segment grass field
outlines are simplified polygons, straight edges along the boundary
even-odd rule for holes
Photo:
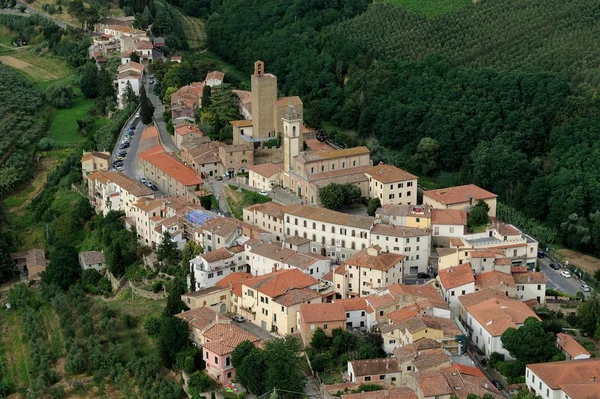
[[[29,379],[27,355],[26,346],[22,339],[22,321],[20,316],[14,312],[2,312],[0,315],[2,330],[0,343],[2,347],[2,351],[5,355],[6,367],[9,379],[16,385],[29,387],[30,380]]]
[[[241,82],[245,84],[248,90],[250,89],[250,72],[245,73],[235,68],[233,65],[226,62],[216,55],[209,51],[205,51],[202,53],[202,57],[210,59],[214,61],[218,70],[225,72],[225,74],[230,74],[236,76]]]
[[[52,137],[56,142],[62,145],[73,145],[85,139],[79,135],[77,131],[77,119],[84,119],[87,114],[89,108],[94,104],[94,100],[85,98],[79,89],[75,88],[77,96],[73,102],[72,108],[66,109],[61,109],[56,111],[52,119],[50,130]],[[108,122],[106,118],[97,118],[94,126],[96,130]]]
[[[204,26],[204,22],[198,18],[183,15],[177,8],[173,8],[177,18],[181,21],[186,37],[189,46],[192,51],[205,49],[206,45],[206,36]]]
[[[392,3],[398,4],[424,15],[428,17],[435,17],[453,12],[454,10],[474,4],[471,0],[388,0]]]
[[[15,50],[3,49],[0,58],[1,62],[16,69],[20,72],[37,86],[42,89],[52,82],[68,78],[72,71],[65,62],[57,58],[47,54],[36,54],[31,51],[23,50]]]
[[[233,215],[237,218],[241,220],[243,219],[243,209],[252,205],[272,201],[272,198],[259,194],[259,193],[243,189],[242,192],[237,191],[238,187],[234,186],[223,185],[224,194],[226,195],[226,199]]]

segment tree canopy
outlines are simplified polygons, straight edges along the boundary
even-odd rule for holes
[[[534,317],[530,317],[525,320],[524,325],[517,329],[511,328],[507,329],[502,335],[501,340],[504,347],[509,352],[512,357],[526,364],[545,362],[550,361],[553,357],[559,353],[556,344],[556,337],[551,333],[545,331],[541,322]]]

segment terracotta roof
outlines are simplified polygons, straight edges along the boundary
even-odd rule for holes
[[[597,397],[600,390],[600,383],[599,379],[600,373],[600,358],[585,359],[556,362],[530,364],[526,366],[548,385],[552,390],[562,389],[573,399],[585,399]],[[589,393],[591,389],[597,396],[586,396],[585,393]]]
[[[465,243],[462,238],[452,237],[454,238],[450,238],[450,244],[451,246],[459,248],[465,246]]]
[[[345,312],[365,310],[364,311],[372,312],[373,310],[368,304],[365,298],[362,298],[353,298],[334,300],[334,304],[335,303],[341,304]]]
[[[204,330],[208,327],[216,323],[229,323],[231,320],[225,316],[220,314],[219,315],[214,311],[207,307],[200,307],[185,312],[179,313],[175,315],[176,317],[186,321],[190,326],[199,330]]]
[[[490,271],[488,272],[482,273],[475,276],[475,286],[481,289],[488,288],[503,291],[508,287],[516,287],[515,280],[512,275],[505,273],[497,271]]]
[[[389,205],[384,205],[377,210],[376,215],[389,216],[410,216],[428,218],[431,216],[431,207],[425,204],[421,205],[415,205],[401,204],[395,205],[387,204]]]
[[[487,378],[473,375],[469,372],[464,372],[452,366],[437,370],[431,370],[419,373],[414,376],[416,380],[423,397],[455,395],[460,399],[465,399],[471,393],[482,397],[487,394],[493,398],[505,398],[500,393]]]
[[[482,289],[476,292],[464,295],[459,296],[458,299],[461,303],[464,308],[466,309],[473,305],[483,302],[489,299],[496,298],[506,298],[506,293],[494,290],[486,289]]]
[[[347,362],[352,366],[355,377],[378,375],[382,375],[390,373],[396,373],[401,372],[397,359],[392,357],[393,358],[382,358],[362,360],[354,360]]]
[[[82,157],[80,161],[83,162],[91,159],[95,157],[100,158],[106,160],[110,160],[110,153],[108,152],[98,152],[94,151],[92,152],[84,152]]]
[[[416,354],[433,349],[441,348],[441,343],[432,339],[428,338],[421,338],[410,344],[404,345],[393,350],[394,356],[398,359],[399,363],[403,363],[410,360],[411,361],[414,359]]]
[[[506,224],[502,222],[496,218],[491,218],[494,226],[500,235],[505,236],[521,236],[521,231],[512,225],[508,224]]]
[[[320,141],[315,138],[316,139],[309,139],[305,140],[306,145],[313,151],[329,151],[334,150],[334,148],[325,142]]]
[[[104,28],[106,29],[118,31],[127,33],[136,34],[143,34],[147,33],[145,31],[133,28],[134,27],[126,26],[111,25]]]
[[[333,159],[342,158],[361,155],[369,155],[370,153],[369,149],[364,146],[355,147],[346,149],[328,151],[312,152],[306,153],[306,151],[297,156],[306,163],[309,162],[321,161],[327,159]]]
[[[470,252],[470,257],[473,258],[490,258],[495,259],[496,255],[496,253],[492,251],[482,250],[477,250]]]
[[[105,263],[105,256],[103,250],[102,252],[98,251],[88,251],[86,252],[80,252],[79,255],[80,259],[82,260],[85,265],[96,264],[101,264]]]
[[[216,141],[211,141],[205,143],[199,144],[195,147],[188,150],[189,155],[193,158],[194,162],[198,165],[204,165],[209,164],[222,163],[219,154],[219,147],[223,145],[223,143]]]
[[[419,298],[428,300],[431,306],[448,310],[449,308],[440,293],[433,285],[429,284],[414,285],[396,284],[397,283],[388,286],[388,290],[393,296],[406,295],[410,295]]]
[[[311,242],[311,240],[307,238],[301,237],[297,235],[293,235],[295,236],[289,236],[285,237],[285,244],[289,244],[297,246],[300,246]]]
[[[333,282],[333,270],[329,272],[322,277],[321,280],[330,281],[328,282]]]
[[[276,297],[273,301],[283,306],[288,307],[298,304],[301,304],[316,298],[321,298],[321,295],[317,291],[307,288],[303,288],[301,289],[291,289],[287,291],[282,295]]]
[[[227,238],[229,237],[240,228],[239,224],[237,219],[228,218],[224,217],[217,217],[210,219],[203,225],[198,229],[206,233],[210,233],[219,236]]]
[[[471,314],[492,336],[500,336],[509,328],[517,329],[518,325],[522,325],[528,317],[533,317],[540,320],[538,316],[525,304],[519,301],[506,298],[492,298],[480,303],[472,305],[467,308],[467,312]]]
[[[184,136],[190,134],[203,134],[203,133],[197,125],[183,122],[185,123],[178,124],[175,128],[175,133],[181,136]]]
[[[331,183],[339,183],[337,184],[352,183],[354,184],[368,181],[368,179],[364,172],[370,166],[359,166],[353,167],[309,174],[308,179],[318,187],[323,187]]]
[[[375,391],[365,392],[353,394],[345,394],[340,397],[343,399],[417,399],[418,397],[414,391],[405,387],[394,389],[384,389]]]
[[[251,127],[253,126],[251,121],[245,120],[236,120],[228,122],[232,125],[239,128],[240,127]]]
[[[280,261],[284,261],[296,253],[294,250],[287,248],[282,247],[281,243],[277,244],[268,242],[262,243],[255,247],[250,251],[253,254],[261,256],[271,260]]]
[[[374,179],[380,182],[385,184],[417,179],[418,177],[410,173],[395,166],[386,164],[380,164],[366,170],[365,173],[370,176]]]
[[[370,306],[374,309],[378,309],[389,306],[394,304],[395,300],[394,296],[390,294],[385,294],[383,295],[371,295],[365,298]]]
[[[296,288],[296,289],[305,288],[318,284],[319,281],[307,275],[298,269],[293,268],[291,269],[285,269],[276,271],[265,275],[259,276],[243,281],[243,285],[250,287],[272,298],[282,295],[289,289]]]
[[[407,319],[399,323],[396,323],[396,327],[393,329],[404,329],[412,334],[427,329],[433,329],[442,331],[444,336],[449,338],[453,338],[457,335],[461,335],[461,331],[456,324],[454,320],[440,317],[424,315],[417,315],[417,316]]]
[[[285,107],[289,106],[291,99],[291,101],[294,106],[298,106],[303,105],[303,103],[300,98],[299,96],[292,96],[290,97],[286,97],[278,98],[274,104],[278,107]]]
[[[37,280],[41,279],[41,274],[46,270],[47,266],[45,265],[33,265],[35,266],[28,267],[28,279],[31,280]]]
[[[98,181],[105,185],[109,183],[113,183],[118,186],[123,190],[137,197],[154,196],[154,192],[149,188],[140,182],[120,172],[106,171],[95,171],[87,177],[90,182]]]
[[[308,269],[309,266],[315,263],[319,260],[325,260],[330,261],[330,259],[326,257],[320,255],[309,253],[296,253],[289,258],[284,262],[287,264],[298,268],[304,270]]]
[[[118,73],[131,69],[135,70],[141,73],[143,72],[145,67],[142,64],[132,61],[127,62],[127,63],[119,65],[118,70],[117,68]]]
[[[446,351],[441,348],[437,348],[419,354],[413,362],[414,365],[418,371],[424,371],[437,368],[441,366],[449,365],[451,360],[451,355]]]
[[[313,304],[300,304],[300,310],[301,320],[306,323],[315,323],[339,321],[346,321],[345,311],[342,305],[338,303],[315,303]]]
[[[477,368],[464,365],[457,363],[450,366],[455,369],[459,372],[463,374],[470,375],[478,377],[485,377],[485,376],[481,370]]]
[[[375,218],[362,216],[358,216],[339,212],[320,207],[305,205],[292,205],[285,208],[285,213],[290,215],[327,223],[365,229],[370,229],[375,221]]]
[[[255,165],[249,166],[248,169],[253,172],[261,176],[269,178],[283,170],[283,163],[264,163],[266,164]]]
[[[405,256],[388,252],[380,252],[375,255],[368,253],[375,247],[371,247],[359,251],[354,254],[344,262],[346,265],[350,265],[360,267],[383,271],[387,271],[399,263],[401,263]]]
[[[467,226],[467,212],[463,210],[449,209],[433,209],[431,212],[431,224],[448,225],[460,225]]]
[[[472,269],[470,263],[466,263],[458,266],[456,266],[441,270],[438,275],[438,278],[443,288],[446,290],[464,285],[475,282]]]
[[[439,257],[441,257],[457,253],[457,248],[448,248],[438,247],[437,249],[436,247],[436,252]]]
[[[142,74],[140,72],[133,70],[127,70],[117,74],[117,79],[132,79],[139,80],[142,78]]]
[[[399,226],[390,224],[386,224],[378,223],[372,228],[371,233],[374,234],[379,234],[388,236],[399,237],[414,237],[430,235],[431,233],[424,229],[409,227]]]
[[[498,196],[473,184],[466,185],[444,188],[443,189],[429,190],[423,192],[423,196],[431,198],[443,204],[449,205],[463,203],[469,203],[471,197],[474,206],[479,199],[488,199],[495,198]]]
[[[555,336],[557,336],[557,343],[560,348],[569,355],[573,358],[577,356],[584,355],[590,356],[590,353],[580,344],[571,336],[563,333],[559,333]]]
[[[513,274],[514,280],[517,284],[525,285],[528,284],[546,284],[547,280],[546,275],[542,272],[526,272],[524,273],[517,273]]]
[[[142,133],[141,140],[144,140],[150,138],[159,136],[158,135],[158,131],[156,127],[157,126],[151,126],[146,128],[145,128]]]
[[[263,213],[272,217],[279,219],[283,219],[284,212],[287,208],[286,206],[275,201],[270,201],[262,204],[258,204],[245,208],[247,210]]]
[[[157,152],[152,148],[150,149],[138,154],[138,157],[146,161],[176,180],[185,186],[190,186],[203,184],[203,180],[201,178],[195,171],[181,163],[181,162],[174,157],[163,152]]]
[[[225,74],[224,72],[218,71],[210,71],[206,76],[206,81],[210,79],[223,81]]]
[[[221,248],[216,250],[205,253],[198,255],[198,256],[206,261],[206,262],[211,263],[230,258],[231,257],[235,255],[224,248]]]
[[[408,319],[410,319],[421,313],[420,307],[416,304],[407,307],[390,312],[387,316],[392,323],[399,323]]]
[[[232,352],[242,341],[248,340],[256,344],[260,341],[259,337],[231,324],[215,324],[203,333],[204,338],[210,341],[203,344],[203,348],[221,356]]]
[[[246,106],[251,104],[252,96],[250,91],[240,90],[235,89],[231,91],[237,95],[240,100],[242,104]]]
[[[242,297],[242,284],[247,280],[253,277],[253,275],[249,273],[239,272],[234,272],[220,280],[215,283],[215,286],[225,288],[229,287],[232,289],[232,293],[238,297]]]

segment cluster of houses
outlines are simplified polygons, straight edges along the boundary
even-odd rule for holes
[[[106,153],[88,153],[81,159],[90,200],[97,212],[124,211],[126,226],[137,231],[141,244],[155,247],[168,231],[180,249],[188,239],[200,243],[205,252],[190,260],[190,291],[181,298],[191,310],[177,315],[189,323],[191,338],[202,349],[209,376],[226,385],[236,377],[230,354],[245,339],[261,345],[265,336],[297,335],[307,346],[317,328],[330,335],[334,329],[380,332],[387,358],[348,361],[345,384],[375,383],[385,385],[384,391],[345,395],[348,399],[465,397],[469,393],[502,397],[498,390],[474,364],[463,364],[456,360],[471,344],[488,356],[495,351],[511,358],[500,339],[505,330],[522,326],[528,317],[538,318],[532,309],[545,304],[546,275],[534,271],[538,252],[538,241],[496,218],[496,195],[472,184],[424,191],[421,205],[417,199],[417,177],[392,165],[373,165],[367,147],[339,149],[311,137],[302,120],[302,101],[296,97],[277,98],[277,77],[264,71],[264,63],[256,62],[251,92],[236,91],[243,120],[231,122],[235,136],[232,145],[211,141],[191,120],[200,106],[204,87],[222,84],[223,74],[210,73],[204,81],[180,88],[172,97],[171,108],[179,157],[163,151],[155,126],[143,131],[138,158],[144,176],[169,195],[161,198],[140,182],[105,167]],[[570,335],[558,334],[557,343],[569,361],[527,366],[526,386],[546,398],[580,398],[575,390],[595,389],[597,363]],[[211,193],[204,181],[223,174],[231,175],[249,171],[248,185],[267,191],[279,185],[305,200],[302,204],[283,204],[273,201],[244,208],[242,220],[221,216],[202,208],[198,199]],[[350,183],[359,187],[364,198],[379,198],[382,205],[373,217],[352,215],[319,207],[318,189],[330,183]],[[488,204],[490,221],[483,231],[474,233],[467,227],[468,213],[480,200]],[[256,151],[276,137],[282,140],[282,162],[257,162]],[[259,337],[224,315],[235,314],[265,331]],[[560,376],[577,374],[576,383]]]

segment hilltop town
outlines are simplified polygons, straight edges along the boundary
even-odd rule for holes
[[[270,14],[253,4],[254,15],[240,15],[228,4],[165,3],[122,1],[115,15],[98,15],[98,4],[69,5],[68,15],[50,19],[35,7],[8,5],[0,23],[14,38],[0,45],[0,100],[0,121],[23,136],[18,140],[0,135],[0,195],[0,398],[201,398],[450,399],[505,398],[592,399],[600,396],[600,305],[598,269],[569,263],[560,246],[593,252],[600,217],[591,190],[578,186],[557,201],[555,178],[568,187],[579,172],[549,174],[558,164],[543,157],[558,142],[574,151],[588,144],[567,142],[572,123],[564,111],[579,103],[582,122],[588,109],[595,73],[582,71],[570,77],[589,85],[572,90],[555,76],[477,70],[473,83],[461,78],[466,71],[439,59],[375,61],[403,39],[396,37],[357,58],[360,39],[373,14],[390,5],[360,1],[306,12],[296,2],[293,9],[305,35],[282,27],[311,56],[276,58],[282,49],[252,53],[227,40],[238,20]],[[43,60],[61,60],[78,73],[76,85],[63,76],[49,79],[31,57],[27,68],[14,60],[36,45]],[[187,24],[205,18],[208,47],[202,50],[182,42],[180,22]],[[81,27],[65,29],[59,24],[76,10]],[[315,54],[305,42],[317,36],[324,43]],[[227,43],[247,64],[242,68],[233,62]],[[440,11],[425,7],[420,12],[432,18]],[[423,99],[444,91],[433,106]],[[357,38],[347,39],[355,26]]]

